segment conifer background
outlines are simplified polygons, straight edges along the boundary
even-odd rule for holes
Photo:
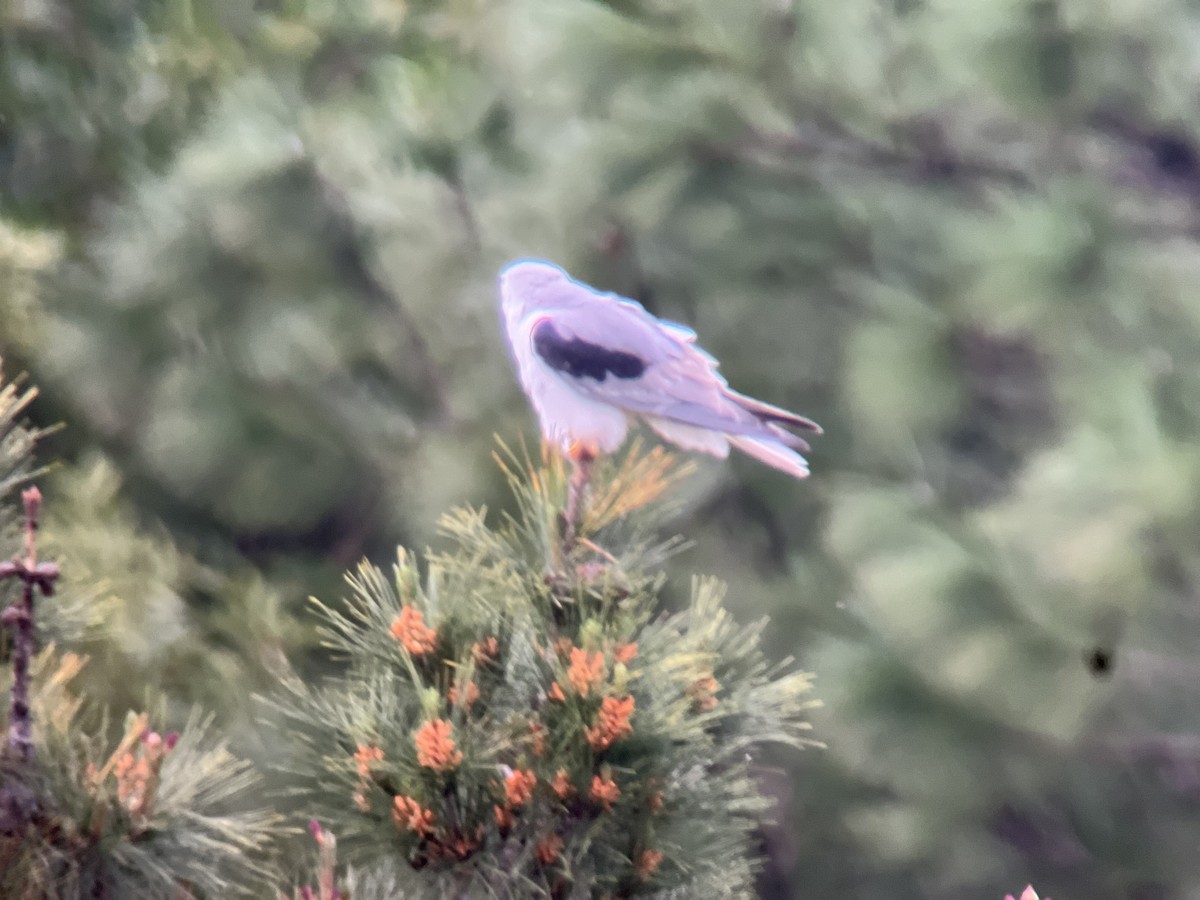
[[[313,688],[345,674],[307,597],[338,610],[343,571],[440,540],[435,523],[454,506],[515,511],[491,436],[534,435],[499,337],[492,279],[508,258],[536,254],[695,328],[738,388],[811,415],[827,427],[800,486],[745,461],[701,462],[664,530],[694,543],[670,559],[660,604],[685,610],[693,573],[720,577],[738,623],[769,616],[764,651],[818,673],[814,733],[829,749],[771,759],[777,823],[759,835],[769,860],[756,885],[761,897],[997,898],[1031,881],[1049,897],[1186,898],[1200,887],[1194,828],[1200,755],[1195,679],[1200,342],[1196,8],[1183,0],[963,0],[789,0],[302,0],[248,4],[226,0],[29,0],[0,6],[0,347],[9,377],[26,370],[43,392],[30,411],[35,426],[68,425],[42,441],[45,553],[62,561],[61,620],[43,623],[64,649],[87,654],[88,691],[120,715],[160,695],[163,734],[207,708],[232,752],[267,773],[295,752],[254,699],[293,679]],[[361,872],[358,893],[388,896],[391,874]]]

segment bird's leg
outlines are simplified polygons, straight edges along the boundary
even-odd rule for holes
[[[564,514],[565,523],[563,539],[564,552],[569,552],[573,547],[577,539],[583,496],[590,482],[596,455],[592,448],[574,442],[568,450],[567,455],[571,460],[573,467]]]

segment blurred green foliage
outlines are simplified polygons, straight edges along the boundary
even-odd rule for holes
[[[0,8],[0,351],[31,371],[47,394],[41,415],[67,419],[61,487],[62,556],[87,549],[87,570],[137,610],[146,584],[170,585],[173,631],[131,611],[114,642],[147,647],[140,671],[194,700],[221,666],[227,679],[310,645],[301,602],[360,556],[426,540],[438,513],[459,500],[499,502],[490,434],[532,427],[495,326],[493,273],[513,256],[539,255],[695,327],[737,388],[811,415],[827,427],[804,485],[743,461],[706,465],[677,528],[699,546],[675,565],[720,574],[740,615],[771,614],[773,651],[795,653],[820,675],[818,731],[831,748],[776,783],[783,805],[764,896],[993,897],[1031,880],[1050,896],[1177,898],[1200,891],[1194,822],[1200,794],[1200,707],[1195,702],[1200,471],[1200,342],[1196,8],[1184,0],[969,0],[951,5],[922,0],[620,0],[278,0],[260,3],[19,0]],[[120,582],[138,558],[156,574]],[[162,635],[188,633],[186,653]]]

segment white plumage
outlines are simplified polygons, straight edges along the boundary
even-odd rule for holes
[[[796,451],[809,449],[807,443],[787,428],[822,431],[812,420],[732,391],[717,370],[718,362],[695,344],[696,334],[682,325],[658,319],[634,301],[598,291],[569,277],[561,268],[540,260],[521,260],[504,267],[499,278],[502,317],[519,379],[537,414],[544,437],[569,453],[613,453],[624,441],[633,415],[641,418],[662,437],[678,446],[724,458],[731,445],[767,464],[801,479],[809,474],[807,461]]]

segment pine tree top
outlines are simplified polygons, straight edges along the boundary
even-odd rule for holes
[[[763,623],[741,626],[722,608],[723,584],[697,576],[687,608],[673,613],[661,609],[661,562],[679,543],[653,536],[686,468],[663,450],[634,448],[620,459],[603,463],[582,503],[575,539],[566,541],[567,472],[559,457],[546,454],[538,464],[503,447],[497,456],[517,498],[517,513],[490,524],[486,509],[458,508],[442,517],[439,530],[449,547],[417,557],[402,549],[389,574],[367,561],[346,577],[352,594],[340,605],[315,601],[328,647],[344,667],[340,676],[313,690],[295,682],[280,704],[290,728],[304,735],[305,756],[286,765],[303,784],[302,795],[360,873],[412,879],[400,896],[515,897],[745,896],[751,896],[754,866],[751,835],[770,807],[755,778],[755,751],[769,741],[800,748],[812,744],[807,720],[809,676],[769,662],[758,645]]]

